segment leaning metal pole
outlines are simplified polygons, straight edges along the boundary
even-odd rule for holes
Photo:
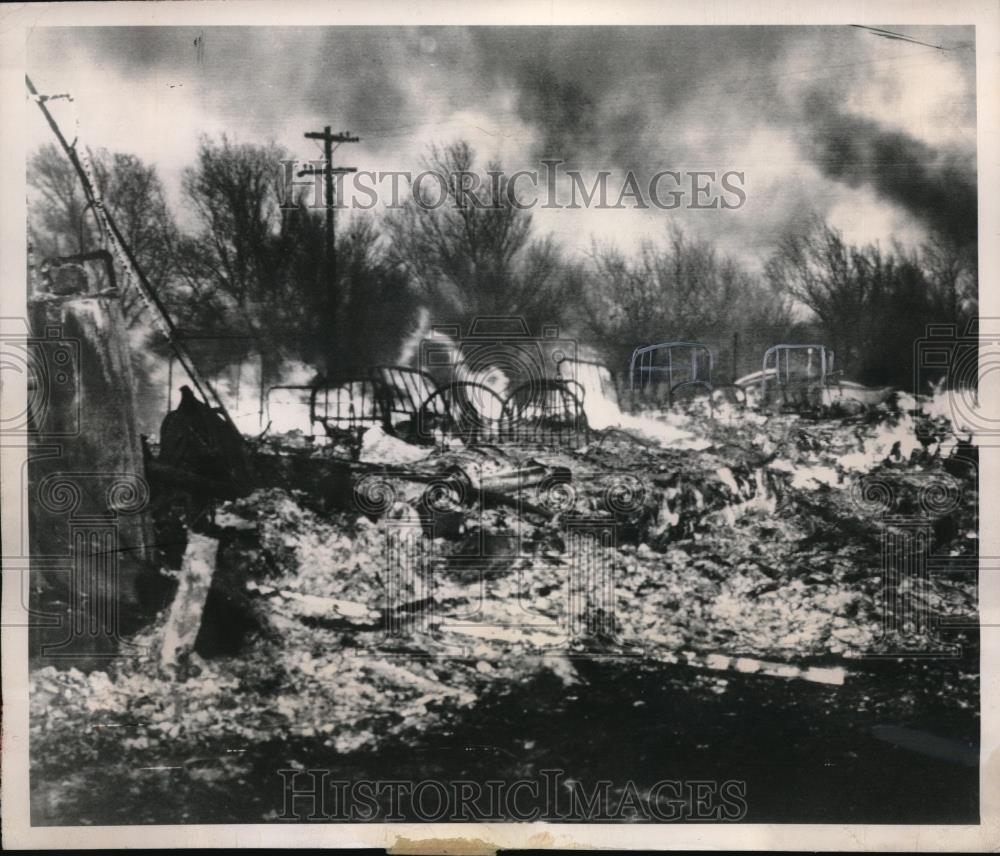
[[[168,344],[203,399],[215,407],[225,420],[235,427],[229,414],[211,383],[200,372],[181,340],[177,329],[152,285],[146,277],[122,235],[111,213],[105,206],[97,188],[77,151],[78,140],[69,143],[46,105],[47,97],[38,93],[27,74],[25,80],[28,91],[44,116],[62,148],[78,174],[87,200],[104,226],[105,239],[130,280],[136,283],[139,295],[150,312],[155,324],[166,339]]]

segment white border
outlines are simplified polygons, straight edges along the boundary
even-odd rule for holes
[[[1000,189],[1000,0],[913,0],[774,2],[728,0],[608,3],[591,0],[551,0],[547,3],[512,2],[482,4],[421,0],[394,6],[386,0],[347,2],[267,2],[263,0],[207,0],[192,2],[8,4],[0,10],[0,317],[24,317],[25,228],[24,63],[26,34],[33,27],[90,25],[241,25],[612,24],[620,25],[737,24],[974,24],[976,28],[981,315],[1000,319],[997,279],[1000,267],[1000,210],[988,189]],[[784,825],[582,825],[530,824],[248,825],[30,828],[28,818],[27,640],[24,630],[3,627],[3,844],[9,848],[180,847],[231,846],[249,847],[360,846],[392,848],[394,852],[480,852],[491,847],[752,849],[978,851],[1000,849],[1000,757],[998,735],[1000,692],[996,666],[1000,659],[1000,575],[984,573],[981,580],[981,612],[983,629],[981,807],[983,822],[978,826]],[[22,521],[9,509],[25,507],[19,489],[23,451],[2,450],[2,534],[5,554],[20,540]],[[1000,482],[997,450],[983,450],[981,465],[982,554],[1000,556],[1000,534],[989,511]],[[3,624],[15,619],[20,608],[19,575],[4,573],[3,578]],[[8,382],[2,391],[1,407],[19,410],[26,390]]]

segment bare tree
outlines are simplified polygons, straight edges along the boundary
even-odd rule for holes
[[[177,239],[177,230],[166,201],[163,185],[155,169],[134,156],[100,149],[89,154],[97,190],[154,288],[165,286],[175,274],[173,246]],[[39,148],[29,159],[27,177],[33,193],[29,196],[29,223],[34,250],[39,257],[78,254],[103,247],[100,223],[88,205],[79,178],[67,157],[52,143]],[[135,298],[135,293],[128,292],[124,295],[126,312]]]
[[[200,228],[196,235],[201,251],[194,260],[197,278],[221,292],[241,310],[248,310],[258,304],[280,300],[280,268],[286,261],[278,251],[281,234],[282,219],[276,182],[278,165],[288,154],[275,145],[234,144],[224,136],[217,142],[202,138],[196,165],[185,170],[182,181],[185,198],[195,212]]]
[[[767,265],[767,272],[775,286],[812,312],[818,334],[837,351],[840,365],[863,381],[908,387],[913,380],[912,359],[915,342],[927,333],[929,323],[962,323],[974,308],[976,280],[968,249],[958,251],[950,242],[932,239],[917,253],[896,245],[889,252],[873,244],[857,246],[846,243],[841,233],[818,219],[804,232],[784,237]]]
[[[344,225],[337,237],[338,277],[346,308],[344,317],[349,319],[335,344],[338,370],[345,374],[356,374],[375,364],[392,363],[396,358],[401,340],[416,311],[418,298],[411,286],[406,270],[397,263],[388,250],[388,243],[380,233],[373,218],[357,215]]]
[[[491,161],[485,173],[476,170],[473,149],[462,140],[442,149],[433,146],[424,163],[425,171],[435,177],[415,187],[415,197],[387,216],[385,226],[391,241],[393,259],[408,273],[418,293],[435,313],[463,321],[481,315],[521,315],[532,325],[558,320],[563,316],[568,287],[563,262],[553,241],[533,238],[532,215],[517,204],[499,164]]]
[[[839,232],[817,218],[805,231],[789,234],[782,238],[776,251],[767,262],[766,275],[776,287],[812,312],[829,344],[835,349],[842,364],[853,362],[860,352],[870,295],[871,276],[867,275],[864,254],[846,244]],[[879,264],[873,253],[868,269]]]
[[[720,257],[709,243],[688,238],[679,228],[671,227],[662,242],[645,241],[632,259],[615,247],[594,245],[586,290],[587,324],[613,364],[624,367],[632,348],[669,340],[697,340],[712,344],[723,366],[733,365],[733,333],[746,335],[760,327],[770,331],[786,328],[792,323],[787,302],[730,259]]]
[[[949,239],[933,236],[921,247],[919,261],[933,286],[942,310],[953,319],[971,317],[978,309],[978,283],[977,254],[975,245],[958,246]]]
[[[311,223],[307,212],[298,208],[288,213],[281,210],[280,164],[289,155],[277,145],[236,144],[223,135],[218,141],[202,137],[196,163],[184,171],[182,181],[183,197],[195,214],[197,229],[177,242],[178,267],[183,280],[182,291],[193,298],[181,312],[181,324],[201,335],[246,335],[246,347],[264,354],[270,372],[287,356],[298,354],[297,339],[312,340],[317,333],[310,319],[311,305],[304,305],[304,298],[292,275],[299,248]]]
[[[374,361],[390,358],[383,348],[401,335],[414,305],[404,269],[389,259],[373,220],[356,216],[341,226],[337,239],[337,289],[341,306],[331,307],[325,297],[327,268],[323,258],[323,213],[310,209],[301,197],[293,207],[281,207],[284,193],[280,165],[289,155],[277,145],[235,144],[224,137],[218,141],[203,139],[196,165],[184,172],[183,189],[198,218],[199,230],[179,243],[185,292],[191,296],[184,318],[186,325],[201,332],[242,330],[261,353],[269,379],[285,359],[294,358],[317,364],[330,376],[361,370]],[[338,328],[337,317],[350,320]]]
[[[28,186],[36,192],[29,196],[29,224],[35,249],[42,256],[68,255],[83,252],[93,248],[95,224],[87,219],[86,209],[87,203],[76,172],[66,156],[53,144],[46,144],[38,149],[29,159],[27,173]]]

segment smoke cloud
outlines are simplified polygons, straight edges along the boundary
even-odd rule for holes
[[[29,41],[29,72],[44,92],[73,91],[83,112],[81,130],[89,144],[136,154],[159,167],[178,208],[180,170],[194,159],[199,135],[225,133],[241,141],[277,141],[302,160],[320,155],[302,133],[328,125],[360,135],[362,141],[337,152],[342,164],[377,170],[417,170],[429,144],[468,139],[483,162],[498,158],[509,171],[538,168],[541,158],[555,158],[580,171],[633,170],[641,181],[659,170],[739,170],[746,174],[747,205],[737,211],[539,212],[536,223],[575,251],[586,253],[594,236],[628,246],[673,224],[716,242],[720,249],[753,264],[768,253],[780,236],[817,212],[864,240],[919,241],[932,232],[964,244],[976,237],[974,43],[971,27],[902,28],[909,34],[942,50],[889,40],[853,27],[753,27],[389,27],[36,28]]]
[[[868,185],[884,199],[904,208],[934,232],[962,246],[975,241],[977,234],[977,187],[974,161],[955,152],[938,150],[903,132],[882,127],[875,121],[846,113],[826,95],[814,92],[806,101],[803,112],[809,123],[809,135],[805,148],[813,162],[829,177],[853,187]]]

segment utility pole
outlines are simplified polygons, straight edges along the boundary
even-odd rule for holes
[[[42,113],[67,157],[75,169],[89,207],[93,208],[101,224],[105,242],[114,254],[145,305],[150,309],[153,322],[159,329],[204,401],[216,410],[235,429],[235,425],[212,384],[200,371],[184,345],[182,336],[172,319],[165,305],[143,271],[120,230],[111,212],[105,205],[96,185],[91,179],[92,173],[86,148],[76,139],[70,144],[46,104],[52,97],[39,94],[27,74],[25,80],[27,89]]]
[[[334,175],[355,172],[355,167],[334,167],[332,161],[335,144],[360,142],[359,138],[347,132],[334,134],[328,124],[322,132],[307,132],[304,136],[308,139],[321,140],[324,145],[325,166],[318,170],[310,167],[300,171],[299,175],[313,175],[321,171],[325,177],[325,227],[324,258],[326,270],[327,286],[324,302],[326,309],[324,314],[331,324],[330,337],[336,337],[340,334],[339,315],[339,305],[336,281],[337,274],[334,226],[335,220]],[[330,373],[330,355],[333,349],[327,349],[327,373]]]

